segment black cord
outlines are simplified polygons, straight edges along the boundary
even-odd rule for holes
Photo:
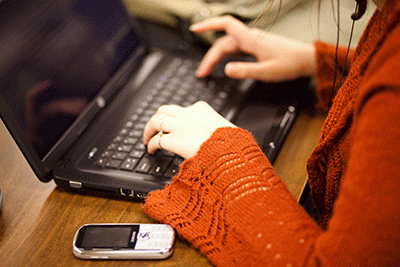
[[[337,37],[335,55],[335,60],[333,85],[332,88],[328,104],[328,113],[332,105],[334,91],[335,91],[337,75],[338,55],[339,43],[340,37],[340,0],[337,0]],[[345,68],[347,61],[353,35],[354,29],[355,21],[359,19],[360,18],[354,18],[354,16],[351,16],[352,20],[353,20],[352,24],[351,31],[344,63],[341,74],[339,82],[339,86],[342,82],[342,81],[344,74]],[[356,8],[355,9],[355,13],[357,13],[359,8],[359,4],[357,0]]]
[[[347,62],[347,61],[350,48],[351,44],[351,42],[354,30],[355,20],[353,20],[351,29],[349,41],[346,54],[344,64],[345,67]],[[344,72],[345,68],[343,68],[342,71],[339,83],[340,84],[342,83],[342,79],[344,75]]]
[[[337,35],[336,46],[334,62],[334,75],[333,84],[329,100],[328,105],[328,111],[329,111],[332,104],[333,94],[335,89],[336,83],[337,74],[338,56],[338,52],[340,36],[340,0],[337,0]]]

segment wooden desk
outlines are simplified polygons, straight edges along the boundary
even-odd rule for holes
[[[141,210],[140,204],[122,200],[102,198],[93,196],[73,194],[57,188],[53,182],[47,183],[40,183],[11,138],[2,122],[0,126],[0,187],[3,191],[4,195],[3,209],[0,215],[0,266],[151,266],[212,266],[205,257],[183,240],[178,240],[175,252],[169,259],[160,261],[89,261],[76,259],[72,253],[72,239],[79,226],[87,223],[116,222],[127,223],[131,222],[148,223],[154,221]],[[279,176],[284,180],[295,197],[299,199],[307,178],[305,165],[308,157],[317,142],[324,117],[323,115],[302,112],[297,119],[274,165]]]

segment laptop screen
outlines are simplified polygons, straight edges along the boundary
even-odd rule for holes
[[[117,69],[141,44],[138,36],[128,24],[119,1],[75,0],[56,1],[52,0],[41,0],[37,1],[25,0],[14,1],[2,0],[0,4],[0,53],[1,57],[0,66],[0,96],[8,107],[16,121],[41,159],[49,152],[59,139],[81,113]]]

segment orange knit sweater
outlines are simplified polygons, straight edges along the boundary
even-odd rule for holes
[[[322,131],[319,143],[311,155],[307,165],[312,192],[321,220],[320,225],[316,224],[290,194],[249,133],[241,129],[227,128],[218,129],[202,146],[196,156],[185,161],[170,186],[150,194],[143,207],[148,214],[161,222],[171,224],[183,238],[187,239],[217,266],[400,266],[400,0],[390,0],[381,12],[376,11],[352,56],[348,77],[337,92]],[[318,82],[319,105],[327,107],[332,83],[334,46],[317,42]],[[342,63],[345,50],[341,50],[340,57]]]

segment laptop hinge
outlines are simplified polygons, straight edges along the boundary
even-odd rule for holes
[[[146,79],[153,70],[156,67],[163,57],[163,54],[160,52],[154,52],[147,57],[146,57],[143,63],[143,65],[136,76],[128,85],[129,87],[134,89],[139,87]]]
[[[73,181],[69,181],[69,184],[71,188],[81,189],[82,188],[82,184],[81,182]]]

